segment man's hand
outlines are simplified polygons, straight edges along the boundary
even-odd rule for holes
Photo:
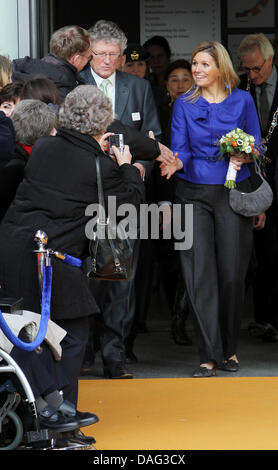
[[[135,162],[134,164],[133,162],[133,166],[137,167],[139,169],[142,180],[144,181],[145,177],[145,170],[144,166],[140,163],[139,162]]]
[[[172,151],[166,146],[163,144],[159,142],[158,143],[160,150],[160,155],[155,159],[158,161],[162,163],[173,163],[175,159],[175,158]],[[155,137],[153,131],[149,131],[149,137],[154,140],[155,140]]]
[[[263,229],[265,225],[266,217],[265,213],[263,213],[256,216],[254,216],[253,219],[253,228],[257,230],[259,230]]]

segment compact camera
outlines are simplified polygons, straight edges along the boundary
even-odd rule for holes
[[[108,137],[109,144],[109,152],[112,156],[114,153],[112,147],[113,146],[117,147],[121,153],[123,152],[124,148],[124,138],[123,134],[114,134]]]

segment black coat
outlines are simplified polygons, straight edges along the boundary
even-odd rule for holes
[[[41,59],[34,59],[27,56],[26,57],[14,60],[12,65],[13,69],[12,77],[13,81],[25,81],[37,75],[43,75],[54,81],[59,93],[61,101],[63,101],[66,95],[77,86],[86,83],[82,78],[76,68],[67,61],[52,54],[49,54]]]
[[[33,240],[35,232],[40,229],[46,232],[49,240],[48,247],[63,252],[83,260],[88,256],[88,240],[85,234],[85,227],[90,218],[84,215],[87,205],[98,202],[96,181],[95,156],[100,155],[105,197],[112,195],[117,196],[117,205],[128,202],[138,205],[144,196],[144,187],[138,169],[127,163],[119,167],[112,159],[104,154],[96,141],[92,138],[75,131],[60,129],[56,137],[41,137],[35,144],[25,170],[24,178],[18,189],[17,193],[0,226],[0,295],[24,298],[24,308],[36,312],[40,312],[39,299],[39,288],[37,274],[36,255],[31,252],[36,246]],[[51,311],[51,319],[71,319],[89,315],[98,311],[89,282],[82,269],[65,264],[59,260],[53,259],[53,273]]]
[[[11,203],[15,196],[18,187],[23,178],[25,166],[28,160],[28,154],[26,150],[18,144],[15,144],[14,154],[10,161],[2,169],[0,166],[0,223]]]
[[[7,117],[3,111],[0,111],[0,168],[4,167],[11,159],[13,155],[15,143],[15,133],[13,123],[11,119]]]
[[[152,161],[153,160],[160,155],[160,151],[158,141],[145,136],[139,131],[135,128],[131,126],[124,124],[120,121],[116,119],[107,127],[107,132],[112,132],[116,134],[123,134],[124,138],[124,143],[129,145],[130,151],[132,155],[134,160]]]

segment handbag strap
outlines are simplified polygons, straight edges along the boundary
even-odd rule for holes
[[[110,232],[111,234],[109,223],[109,217],[107,218],[106,219],[105,206],[103,188],[101,172],[100,161],[99,157],[96,157],[96,164],[97,186],[98,190],[99,210],[99,222],[101,225],[105,225],[107,227],[108,239],[114,259],[114,262],[117,269],[121,270],[119,257],[118,258],[115,246],[113,239],[114,238],[109,236]]]
[[[101,224],[105,224],[107,223],[105,209],[104,196],[103,189],[101,172],[100,163],[99,157],[96,157],[96,166],[97,184],[98,192],[99,210],[99,219]]]
[[[256,161],[258,160],[254,159],[254,165],[256,174],[259,175],[262,180],[263,182],[264,180],[264,179],[261,169],[260,164]]]

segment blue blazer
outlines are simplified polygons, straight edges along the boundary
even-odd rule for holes
[[[161,130],[157,110],[150,83],[146,80],[130,74],[116,70],[116,75],[115,110],[116,118],[126,125],[128,125],[136,128],[146,136],[151,129],[153,131],[155,136],[157,137],[161,135]],[[96,85],[96,83],[91,72],[90,64],[88,64],[80,74],[85,81],[94,85]],[[138,116],[141,118],[137,120]]]
[[[261,141],[260,125],[254,101],[249,93],[235,88],[221,103],[210,103],[200,96],[194,103],[186,99],[186,95],[182,95],[175,100],[171,129],[171,149],[178,154],[179,158],[183,163],[183,169],[176,173],[178,177],[197,184],[224,184],[229,162],[228,158],[220,160],[220,153],[217,141],[225,134],[236,128],[240,128],[255,137],[255,142],[260,151]],[[244,164],[238,172],[237,181],[242,181],[250,176],[248,165]]]

